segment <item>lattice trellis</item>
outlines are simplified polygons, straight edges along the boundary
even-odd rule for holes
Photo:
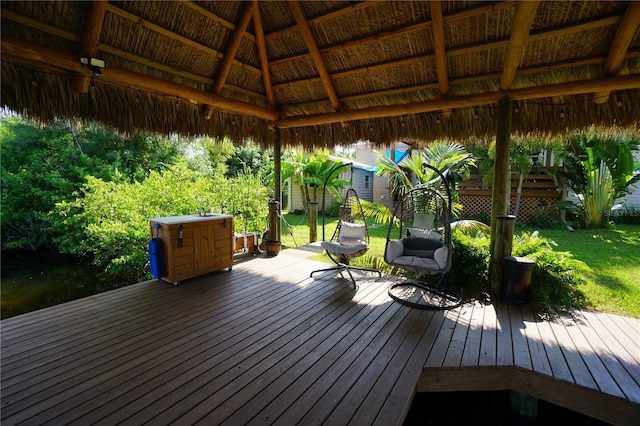
[[[528,224],[532,215],[539,214],[543,211],[548,215],[559,219],[560,215],[560,211],[555,207],[555,203],[560,199],[557,197],[534,197],[522,196],[520,202],[517,221]],[[461,213],[461,217],[467,217],[484,213],[491,216],[491,196],[485,195],[470,195],[466,194],[459,197],[459,202],[463,205],[463,209]],[[510,197],[510,205],[509,214],[511,214],[515,205],[515,197]]]

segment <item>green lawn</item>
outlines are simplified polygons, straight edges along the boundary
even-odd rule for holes
[[[557,242],[557,250],[572,253],[575,258],[584,262],[589,266],[590,272],[585,278],[587,282],[581,289],[586,296],[590,306],[596,309],[640,318],[640,225],[624,225],[620,224],[613,229],[579,230],[572,232],[565,230],[540,230],[540,235]],[[306,217],[286,214],[285,219],[291,227],[282,226],[282,238],[283,248],[305,245],[309,242],[309,229]],[[387,226],[374,226],[370,227],[371,247],[366,256],[378,257],[381,263],[386,240]],[[336,218],[327,218],[326,223],[327,234],[334,231]],[[322,229],[321,218],[319,218],[318,233],[318,240],[322,240]],[[316,259],[329,261],[325,254],[313,257]],[[294,236],[290,236],[289,228]],[[326,238],[332,238],[330,233]]]
[[[579,230],[572,232],[565,230],[541,230],[539,234],[556,242],[558,251],[566,251],[572,253],[574,257],[586,263],[590,269],[590,274],[586,277],[587,283],[581,290],[586,294],[589,303],[596,309],[606,311],[640,317],[640,225],[629,225],[617,224],[613,229]]]

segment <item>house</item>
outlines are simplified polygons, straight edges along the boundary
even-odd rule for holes
[[[374,191],[375,167],[371,165],[352,160],[331,155],[329,158],[332,162],[342,161],[344,163],[352,163],[351,168],[345,167],[339,174],[340,179],[351,181],[353,187],[361,200],[370,201],[374,201]],[[288,211],[304,211],[305,207],[301,196],[300,186],[292,183],[292,177],[287,180]],[[334,197],[328,192],[325,201],[328,206],[335,201]],[[322,198],[321,188],[317,194],[318,209],[321,210]],[[345,187],[342,192],[346,192],[347,188]]]

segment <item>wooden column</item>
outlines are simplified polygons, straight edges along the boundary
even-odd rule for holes
[[[490,268],[491,284],[491,292],[495,295],[499,295],[503,276],[503,268],[504,258],[511,255],[513,238],[515,226],[516,217],[512,215],[500,215],[496,221],[496,236],[493,249]]]
[[[281,144],[280,131],[278,127],[274,127],[274,146],[273,150],[274,154],[274,198],[278,203],[278,216],[280,213],[280,209],[282,205],[282,200],[281,155]],[[280,226],[277,226],[277,235],[273,235],[272,239],[277,241],[281,241]]]
[[[510,194],[510,180],[509,159],[510,137],[512,114],[512,102],[510,98],[504,97],[498,101],[496,138],[495,161],[492,195],[491,226],[491,238],[490,242],[491,260],[499,253],[494,253],[495,245],[496,240],[503,237],[497,235],[497,218],[507,214],[508,210]],[[495,296],[499,295],[500,287],[499,288],[500,276],[493,277],[493,264],[489,269],[491,287],[491,291]]]
[[[318,206],[318,201],[313,201],[309,203],[309,242],[312,243],[317,241],[317,228]]]

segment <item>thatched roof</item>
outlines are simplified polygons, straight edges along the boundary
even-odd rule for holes
[[[127,132],[135,129],[230,137],[237,142],[251,138],[264,145],[272,144],[274,126],[280,129],[282,144],[325,146],[367,139],[383,144],[399,139],[461,138],[491,135],[495,130],[496,101],[506,96],[514,100],[512,132],[558,132],[590,125],[637,127],[640,114],[640,2],[610,1],[429,1],[295,1],[97,1],[1,1],[2,34],[2,105],[37,118],[78,117],[98,120]],[[80,57],[102,59],[108,64],[96,78]]]

